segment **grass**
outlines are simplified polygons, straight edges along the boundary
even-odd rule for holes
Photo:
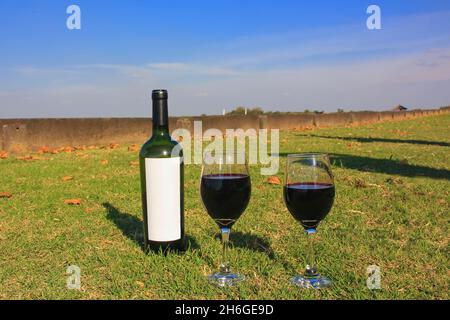
[[[258,166],[251,166],[252,197],[249,207],[236,224],[231,238],[233,245],[230,255],[233,267],[248,278],[245,282],[234,288],[219,288],[209,284],[204,277],[216,269],[221,250],[216,226],[203,209],[198,191],[200,166],[187,165],[185,184],[186,231],[191,244],[190,250],[183,255],[144,254],[141,249],[141,210],[138,167],[129,164],[137,159],[137,153],[128,151],[126,147],[38,155],[39,160],[31,161],[18,160],[13,157],[0,161],[0,192],[11,192],[12,198],[0,198],[0,299],[311,299],[449,299],[449,261],[448,234],[450,175],[450,114],[396,122],[379,123],[357,127],[321,129],[281,133],[280,168],[284,168],[286,153],[315,151],[331,153],[338,194],[332,211],[319,228],[318,261],[320,270],[334,280],[333,288],[319,291],[302,291],[288,284],[289,278],[304,269],[305,237],[284,206],[280,186],[266,183],[267,177],[260,175]],[[73,264],[81,267],[81,291],[66,289],[67,267]],[[367,267],[373,263],[381,268],[381,290],[366,289]],[[81,198],[81,205],[69,206],[64,199]],[[63,176],[72,176],[73,180],[63,181]],[[284,178],[281,169],[278,177]]]

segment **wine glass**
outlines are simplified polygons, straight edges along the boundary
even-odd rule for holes
[[[331,281],[326,277],[319,274],[316,267],[313,244],[313,238],[317,231],[317,227],[330,211],[334,201],[335,192],[335,188],[328,155],[319,153],[304,153],[300,154],[288,154],[287,159],[285,181],[283,190],[285,203],[290,213],[303,227],[308,239],[307,262],[306,268],[303,275],[298,275],[291,279],[292,283],[302,288],[324,288],[331,285]]]
[[[203,204],[206,210],[220,228],[222,245],[223,245],[222,258],[219,271],[212,274],[208,277],[210,281],[220,286],[230,286],[244,279],[244,277],[231,271],[230,265],[227,255],[227,250],[231,228],[245,210],[249,202],[251,193],[251,183],[247,163],[244,156],[240,154],[227,152],[229,153],[206,153],[204,156],[201,177],[200,191]]]

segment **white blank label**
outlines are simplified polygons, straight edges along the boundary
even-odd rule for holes
[[[161,242],[179,240],[181,238],[180,187],[180,169],[181,157],[174,158],[145,158],[146,183],[148,240]]]

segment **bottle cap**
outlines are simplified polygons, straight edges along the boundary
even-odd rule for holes
[[[157,89],[152,91],[152,99],[168,99],[168,94],[167,90],[163,89]]]

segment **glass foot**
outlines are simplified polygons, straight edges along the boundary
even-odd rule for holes
[[[308,277],[301,275],[297,276],[296,276],[291,279],[291,283],[301,288],[308,289],[317,289],[330,287],[332,283],[330,279],[324,276],[319,275],[312,277]]]
[[[242,275],[231,273],[227,273],[217,272],[208,276],[208,280],[212,283],[213,283],[221,287],[230,286],[232,286],[245,279]]]

